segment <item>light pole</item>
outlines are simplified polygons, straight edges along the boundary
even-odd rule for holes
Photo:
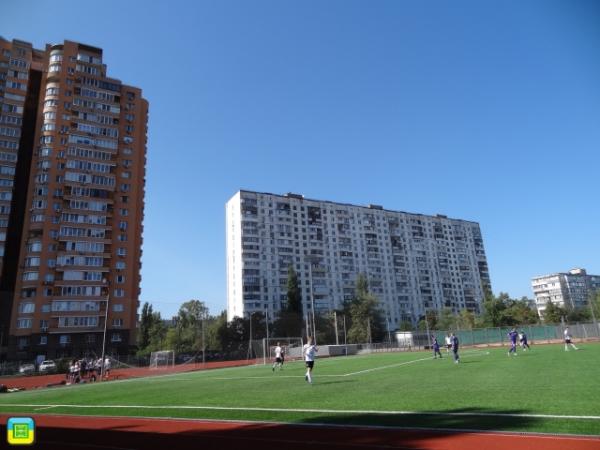
[[[107,324],[109,305],[109,284],[106,279],[104,281],[107,288],[107,292],[105,300],[106,304],[105,308],[105,312],[103,338],[102,347],[101,366],[101,370],[100,379],[103,380],[105,369],[105,352],[106,342]]]
[[[314,343],[316,344],[316,330],[315,319],[314,296],[313,287],[312,266],[313,262],[317,260],[314,256],[306,255],[304,260],[309,262],[309,273],[310,295],[311,302],[312,318],[312,331]]]

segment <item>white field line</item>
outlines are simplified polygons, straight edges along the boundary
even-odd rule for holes
[[[209,376],[215,373],[223,371],[223,372],[232,371],[238,369],[264,369],[265,365],[261,364],[244,366],[236,366],[188,372],[171,373],[167,374],[144,377],[136,377],[119,380],[115,380],[110,382],[111,387],[116,384],[136,382],[151,383],[170,379],[166,381],[180,381],[175,378],[183,376],[188,377],[193,374],[199,379],[205,377],[212,379],[230,380],[239,379],[261,378],[262,377],[226,377],[218,378]],[[12,394],[22,396],[33,395],[42,395],[57,392],[51,388],[45,388],[43,389],[28,390]],[[68,389],[79,389],[100,388],[105,383],[88,383],[86,384],[72,385]],[[478,353],[489,355],[490,351],[475,350],[464,353],[460,356]],[[336,362],[336,358],[329,358],[320,362],[320,366],[324,363],[331,365]],[[359,358],[368,357],[374,354],[356,355],[345,356],[342,358]],[[352,375],[348,374],[332,375],[319,375],[319,377],[339,377]],[[300,363],[304,363],[304,361],[296,360],[285,364]],[[263,378],[273,379],[273,376],[264,376]],[[409,363],[420,360],[413,360],[402,364]],[[423,358],[422,360],[433,359],[431,358]]]
[[[359,371],[341,374],[319,374],[317,378],[332,377],[347,377],[390,368],[398,367],[415,363],[432,360],[433,359],[430,355],[429,357],[406,361],[384,366],[380,366]],[[222,380],[231,380],[254,379],[274,379],[273,375],[269,376],[255,376],[233,377],[211,377],[211,379]],[[473,350],[475,351],[466,352],[461,356],[464,357],[474,356],[478,354],[490,355],[490,351]],[[305,375],[276,375],[277,378],[303,378]]]
[[[206,410],[231,411],[276,412],[346,414],[397,415],[453,416],[460,417],[502,417],[525,418],[564,419],[573,419],[600,420],[600,416],[592,415],[565,415],[543,414],[509,413],[488,413],[484,412],[474,413],[470,412],[416,411],[388,410],[354,410],[332,409],[288,408],[239,407],[184,405],[88,405],[66,404],[2,404],[6,407],[39,408],[47,407],[58,408],[89,409],[134,409],[157,410]]]
[[[56,408],[56,406],[47,406],[45,407],[40,408],[36,408],[33,410],[37,411],[46,410],[54,408]]]

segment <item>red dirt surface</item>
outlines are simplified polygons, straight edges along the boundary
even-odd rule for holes
[[[107,380],[134,378],[154,376],[167,374],[230,367],[242,366],[255,364],[258,361],[252,360],[238,360],[234,361],[222,361],[202,363],[186,364],[179,365],[157,369],[151,369],[148,367],[115,369],[110,371],[110,375]],[[51,374],[49,375],[25,376],[20,376],[0,378],[0,384],[4,384],[9,388],[19,388],[30,389],[41,388],[60,383],[66,380],[66,374]]]
[[[33,415],[36,425],[36,442],[32,448],[44,450],[57,449],[66,450],[74,448],[84,450],[101,449],[140,450],[197,448],[221,450],[239,448],[246,450],[263,450],[273,448],[288,450],[394,449],[459,450],[599,450],[600,438],[587,437],[470,432],[458,432],[390,429],[362,427],[338,427],[311,425],[288,425],[269,423],[224,422],[192,420],[90,417],[51,415]],[[4,442],[6,422],[9,416],[2,413],[0,417],[0,431]]]

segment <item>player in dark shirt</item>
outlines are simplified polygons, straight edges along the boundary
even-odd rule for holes
[[[530,349],[530,345],[529,347],[527,336],[523,330],[521,330],[520,335],[520,342],[521,346],[525,352],[528,349]]]
[[[460,359],[458,353],[459,346],[459,342],[458,337],[454,335],[454,333],[451,334],[452,349],[454,361],[455,363],[459,363]]]
[[[432,337],[433,346],[434,358],[435,360],[439,354],[439,356],[440,360],[442,357],[440,350],[440,347],[436,336],[434,334]]]
[[[518,334],[514,327],[508,334],[507,334],[510,340],[511,346],[510,350],[508,352],[508,356],[512,354],[517,355],[517,340]]]

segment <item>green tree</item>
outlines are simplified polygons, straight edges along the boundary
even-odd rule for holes
[[[462,309],[457,317],[457,321],[459,325],[460,329],[464,329],[469,330],[475,328],[476,322],[476,318],[473,312],[466,309]]]
[[[439,313],[439,320],[436,316],[437,323],[435,323],[435,327],[432,328],[431,325],[432,323],[430,319],[429,323],[430,329],[445,330],[450,330],[456,328],[456,323],[457,319],[455,315],[452,310],[453,309],[447,308],[443,308]]]
[[[181,305],[177,315],[176,334],[177,352],[199,352],[203,350],[204,346],[202,340],[202,329],[206,326],[206,322],[208,318],[208,309],[203,301],[193,299],[186,302]]]
[[[413,326],[412,322],[408,321],[402,321],[399,325],[398,329],[400,330],[398,331],[409,331],[413,330]]]
[[[140,319],[139,331],[138,336],[138,349],[144,349],[148,346],[150,341],[149,334],[150,327],[152,326],[152,305],[147,302],[145,302],[142,308]]]
[[[485,299],[483,304],[484,310],[483,317],[485,326],[496,327],[500,327],[506,325],[505,322],[506,315],[505,314],[507,307],[506,301],[509,299],[508,294],[500,293],[498,297],[496,297],[492,294],[488,294]]]
[[[436,311],[432,310],[428,310],[425,315],[422,317],[417,326],[418,330],[423,331],[441,329],[448,329],[452,327],[451,323],[454,323],[454,317],[451,310],[449,311],[450,317],[450,324],[444,324],[444,328],[438,321],[438,315]],[[447,314],[447,309],[443,309],[442,313]]]
[[[303,326],[302,319],[302,299],[297,274],[291,264],[288,268],[287,291],[287,301],[286,308],[281,310],[273,324],[273,334],[278,337],[297,337],[302,336],[302,330]]]
[[[555,304],[550,301],[547,301],[545,309],[543,315],[543,319],[544,323],[548,323],[553,324],[561,323],[561,319],[564,317],[565,319],[567,315],[567,311],[566,309]]]
[[[138,336],[138,355],[146,355],[153,351],[162,350],[166,340],[167,328],[163,321],[159,312],[153,312],[152,305],[146,302],[143,306],[140,321],[140,332]]]
[[[349,313],[351,324],[348,330],[348,342],[353,343],[361,343],[381,340],[385,333],[382,316],[379,307],[377,298],[369,292],[368,280],[365,274],[359,274],[356,281],[355,296],[347,307]]]
[[[295,313],[300,317],[302,317],[302,304],[301,291],[299,285],[298,278],[297,274],[292,265],[288,266],[287,291],[287,311]]]
[[[571,323],[581,322],[585,322],[590,321],[591,317],[591,313],[590,308],[586,306],[586,307],[571,308],[567,310],[567,321]]]
[[[596,321],[600,321],[600,290],[597,291],[593,292],[592,292],[589,297],[589,303],[590,313],[593,319],[595,316]]]

